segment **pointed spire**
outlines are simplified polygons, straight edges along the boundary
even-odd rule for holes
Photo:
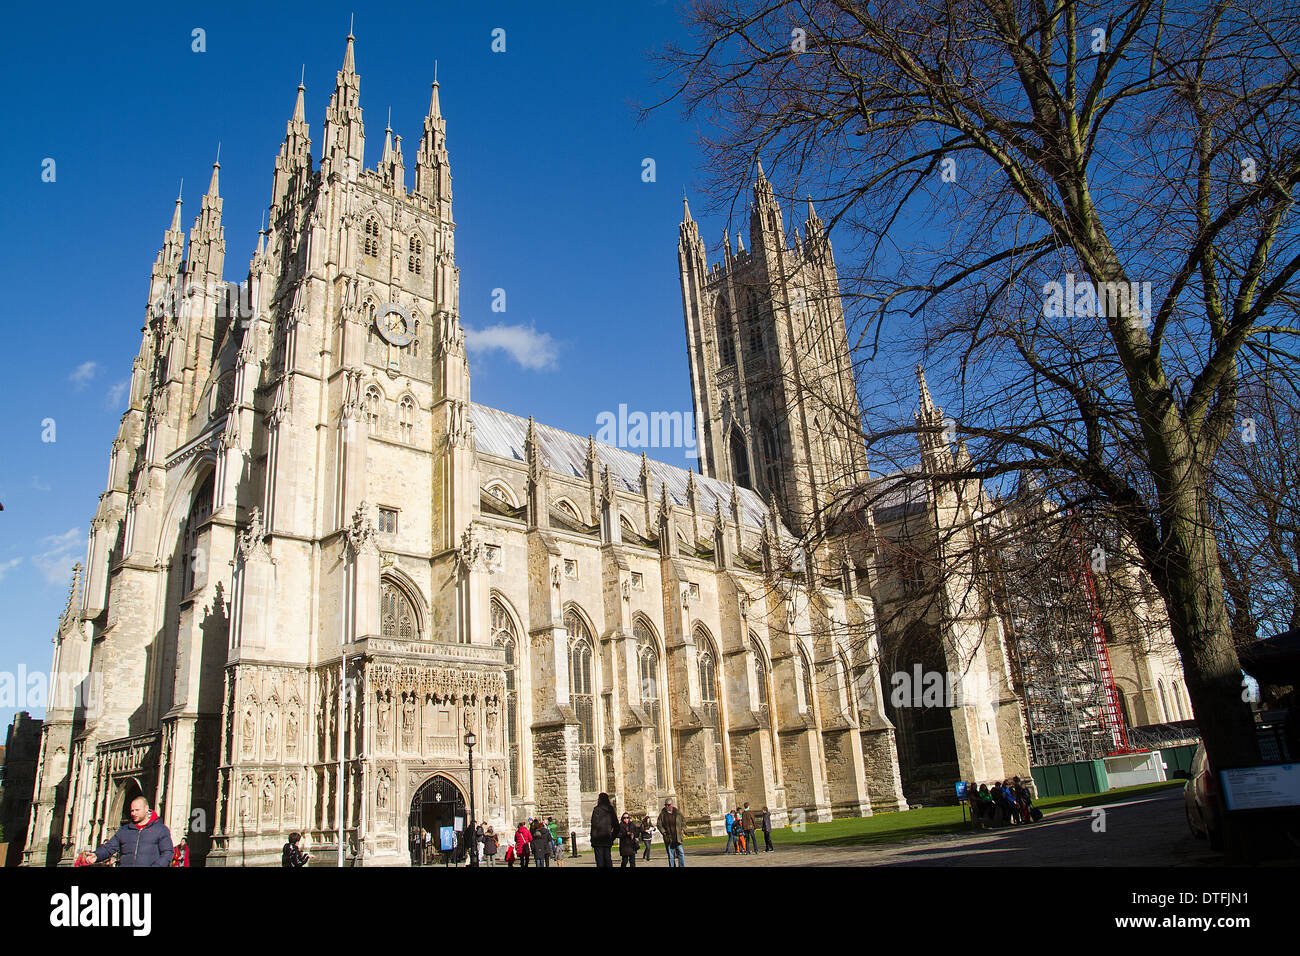
[[[220,168],[219,157],[219,152],[220,146],[218,146],[218,161],[214,162],[209,186],[206,196],[216,199],[219,195],[219,172]]]
[[[936,408],[933,402],[929,388],[927,383],[922,365],[918,363],[916,370],[918,379],[919,389],[920,414],[926,417],[933,417],[936,413]]]
[[[765,181],[766,177],[760,157],[756,157],[757,171],[757,177],[758,181]]]
[[[440,100],[439,89],[440,85],[436,78],[436,66],[435,68],[435,78],[431,86],[431,95],[428,116],[437,119],[441,118]]]
[[[685,194],[685,187],[683,187],[683,193],[684,217],[683,222],[688,223],[693,222],[688,200]]]
[[[305,87],[301,78],[297,88],[297,92],[294,110],[292,118],[292,122],[297,123],[305,123],[305,106],[304,97]]]
[[[743,233],[738,230],[737,237],[737,252],[742,253],[746,252],[743,237]]]
[[[819,218],[815,210],[813,202],[810,195],[807,198],[807,221],[819,221]]]
[[[345,54],[342,69],[343,73],[355,73],[354,38],[352,31],[352,25],[350,21],[350,27],[346,42]]]
[[[183,203],[182,197],[183,183],[182,177],[175,202],[173,217],[171,222],[170,231],[179,233],[182,229],[181,211]]]
[[[382,157],[382,162],[390,162],[392,152],[391,105],[388,109],[388,117],[386,122],[385,139]]]

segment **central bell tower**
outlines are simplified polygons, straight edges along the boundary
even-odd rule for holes
[[[736,250],[724,232],[722,261],[709,265],[703,241],[686,201],[679,233],[679,268],[702,473],[752,489],[776,504],[786,524],[798,535],[824,535],[827,509],[838,490],[867,480],[867,460],[833,253],[827,234],[809,199],[803,237],[795,229],[792,244],[787,243],[782,210],[759,163],[750,210],[749,251],[738,233]]]

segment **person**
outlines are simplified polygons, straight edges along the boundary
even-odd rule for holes
[[[186,838],[183,837],[173,850],[173,856],[170,865],[172,867],[189,867],[189,851]]]
[[[619,828],[619,819],[614,806],[608,794],[603,792],[598,796],[596,805],[593,810],[590,823],[590,841],[598,868],[612,868],[611,850]]]
[[[742,826],[746,847],[746,853],[756,855],[758,852],[754,839],[757,824],[753,813],[750,809],[748,802],[745,802],[742,813]]]
[[[734,825],[734,817],[732,811],[728,810],[725,816],[724,824],[727,835],[727,843],[724,849],[724,855],[731,854],[736,842],[736,829]]]
[[[525,821],[520,821],[515,834],[515,857],[519,860],[521,868],[527,868],[529,861],[532,835]]]
[[[531,833],[532,837],[531,848],[531,854],[535,867],[544,868],[549,867],[552,854],[551,834],[544,822],[539,818],[533,821]]]
[[[562,834],[556,837],[554,861],[556,866],[562,868],[564,856],[564,838]]]
[[[639,840],[639,827],[632,820],[629,813],[624,812],[620,820],[618,838],[621,861],[621,868],[631,867],[635,869],[637,856],[640,849]]]
[[[548,817],[546,825],[550,838],[551,856],[553,861],[556,857],[558,853],[557,847],[559,840],[559,835],[558,828],[553,817]]]
[[[515,844],[509,843],[506,847],[504,858],[508,868],[514,868],[516,860]]]
[[[765,852],[770,852],[774,849],[771,838],[772,826],[771,814],[768,807],[764,806],[761,812],[761,824],[765,840]]]
[[[978,797],[979,802],[981,819],[985,825],[995,825],[995,809],[993,805],[992,797],[987,784],[981,784],[979,788]]]
[[[733,812],[733,828],[736,836],[735,843],[735,852],[738,854],[743,854],[746,848],[746,844],[743,827],[743,822],[741,808],[737,807]]]
[[[151,809],[145,796],[139,796],[131,801],[129,812],[131,822],[123,824],[113,836],[96,850],[84,852],[81,856],[84,865],[101,862],[116,854],[120,854],[119,867],[168,867],[173,859],[173,845],[169,830]]]
[[[289,834],[288,840],[282,850],[282,867],[300,867],[305,866],[310,855],[304,852],[299,845],[301,834],[295,831]]]
[[[495,864],[495,859],[498,847],[498,841],[497,836],[493,827],[489,824],[484,831],[484,837],[483,852],[485,865],[492,866]]]
[[[645,862],[649,862],[650,858],[654,828],[649,813],[644,814],[640,827],[640,838],[644,844],[645,853],[643,858]]]
[[[675,807],[672,798],[668,798],[656,821],[657,828],[663,837],[668,855],[670,869],[674,866],[680,866],[684,867],[685,863],[682,841],[684,834],[684,822],[681,814]]]

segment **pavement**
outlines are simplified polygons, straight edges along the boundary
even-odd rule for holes
[[[687,867],[888,866],[934,867],[969,866],[1149,866],[1192,867],[1222,864],[1222,856],[1210,850],[1206,841],[1193,837],[1185,821],[1182,789],[1171,790],[1094,807],[1067,809],[1049,813],[1038,824],[924,837],[893,844],[866,846],[779,845],[779,833],[774,833],[775,851],[748,855],[724,854],[719,846],[695,849],[686,845]],[[656,840],[648,864],[638,854],[637,867],[667,868],[664,846]],[[566,859],[565,866],[594,866],[594,859],[588,851],[576,859]],[[620,866],[616,850],[613,865]]]

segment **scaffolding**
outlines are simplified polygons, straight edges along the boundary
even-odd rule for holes
[[[1086,761],[1130,750],[1111,669],[1094,580],[1078,534],[1068,534],[1055,543],[1021,546],[1002,558],[1004,594],[1009,617],[1017,681],[1031,749],[1031,763],[1036,766]]]

